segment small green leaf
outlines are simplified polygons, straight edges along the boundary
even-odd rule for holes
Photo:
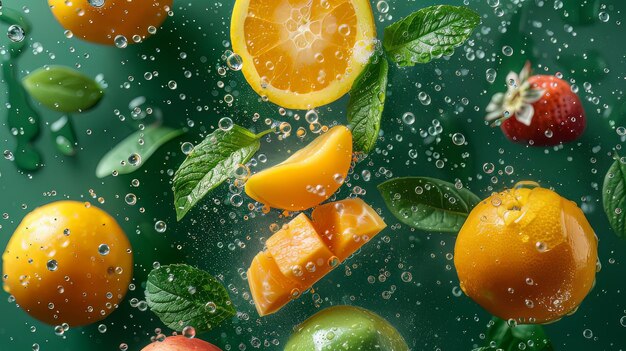
[[[156,314],[163,323],[173,330],[180,331],[187,326],[193,326],[197,332],[209,331],[226,319],[233,317],[236,313],[227,291],[219,281],[206,272],[184,264],[176,264],[153,269],[148,276],[145,293],[147,303],[152,312]]]
[[[53,110],[67,113],[80,112],[87,110],[95,106],[101,99],[103,95],[103,88],[94,80],[71,68],[62,66],[51,66],[39,69],[31,73],[23,79],[23,86],[32,97],[47,107]]]
[[[383,45],[390,59],[401,66],[412,66],[417,63],[426,63],[435,58],[451,55],[455,47],[459,46],[468,39],[474,29],[480,22],[480,16],[470,8],[445,5],[438,5],[421,9],[385,28]]]
[[[608,171],[605,177],[603,187],[603,206],[609,220],[611,226],[615,233],[620,237],[626,239],[626,165],[617,156],[616,159]]]
[[[555,351],[541,325],[524,325],[520,324],[512,327],[505,321],[495,317],[490,321],[485,340],[487,346],[473,350],[489,351],[487,350],[518,351],[521,349],[519,344],[525,344],[525,351]]]
[[[247,163],[260,148],[260,138],[272,130],[266,131],[257,135],[238,125],[234,125],[232,129],[226,131],[219,129],[210,134],[199,144],[192,151],[178,169],[173,180],[174,198],[177,220],[181,220],[191,208],[209,192],[226,180],[231,177],[237,165]]]
[[[132,134],[120,142],[101,159],[96,169],[96,175],[99,179],[110,175],[114,172],[121,174],[126,174],[131,173],[139,169],[159,147],[184,133],[182,130],[176,130],[168,127],[152,125]],[[129,157],[139,155],[139,163],[134,165],[129,162]]]
[[[477,196],[465,188],[457,189],[453,184],[437,179],[425,177],[407,177],[393,179],[383,183],[378,186],[389,210],[402,222],[414,228],[427,231],[444,232],[458,232],[472,209],[481,201]]]
[[[380,56],[374,56],[370,62],[359,76],[355,82],[350,93],[350,100],[348,105],[347,116],[353,136],[354,151],[369,153],[374,147],[379,134],[381,119],[386,97],[386,90],[388,78],[388,64],[385,58]]]

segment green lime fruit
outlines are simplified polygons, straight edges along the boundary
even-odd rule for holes
[[[387,321],[376,314],[365,309],[351,306],[338,306],[328,308],[314,315],[301,324],[290,338],[286,346],[285,351],[383,351],[408,351],[409,348],[400,333]]]

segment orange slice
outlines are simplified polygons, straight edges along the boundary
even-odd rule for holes
[[[234,52],[241,56],[243,63],[242,71],[247,81],[256,92],[283,107],[297,109],[309,109],[335,101],[349,91],[354,81],[362,71],[374,49],[376,30],[369,0],[236,0],[231,21],[231,39]]]
[[[332,252],[337,256],[340,261],[343,261],[355,252],[362,246],[386,227],[386,225],[382,218],[367,204],[359,198],[353,198],[322,205],[313,210],[312,215],[313,224]]]
[[[352,156],[352,135],[346,126],[336,126],[314,140],[308,145],[295,153],[285,161],[275,166],[255,174],[248,179],[245,186],[246,193],[253,199],[270,207],[292,211],[304,210],[320,204],[334,194],[343,183],[351,164]]]

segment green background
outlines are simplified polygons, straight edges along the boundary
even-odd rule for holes
[[[246,220],[248,198],[240,208],[228,204],[228,185],[222,186],[176,224],[171,189],[172,174],[184,158],[179,147],[184,140],[196,144],[226,115],[245,127],[262,131],[265,118],[290,122],[293,130],[307,126],[303,118],[295,121],[292,110],[282,117],[277,106],[260,101],[247,85],[240,72],[217,73],[225,64],[222,56],[230,47],[228,30],[233,1],[174,0],[173,14],[153,38],[125,49],[95,45],[66,37],[43,0],[35,1],[3,1],[3,5],[22,11],[35,27],[28,39],[29,47],[19,61],[21,75],[48,64],[68,65],[92,77],[102,73],[108,85],[103,101],[95,109],[73,117],[81,149],[74,158],[57,154],[46,126],[35,145],[43,151],[45,166],[37,172],[21,173],[10,160],[0,159],[0,212],[9,218],[0,220],[0,244],[3,248],[24,215],[38,206],[55,200],[68,199],[98,202],[90,196],[90,188],[106,202],[98,205],[116,217],[132,241],[136,263],[134,281],[137,286],[111,317],[102,322],[109,330],[99,333],[96,326],[72,328],[62,336],[25,314],[3,294],[0,310],[0,350],[30,350],[34,342],[44,350],[117,350],[120,343],[127,343],[132,351],[142,348],[162,323],[150,312],[131,307],[127,298],[143,298],[143,281],[154,263],[191,263],[223,279],[240,314],[202,337],[227,350],[250,350],[259,338],[262,348],[281,350],[293,327],[320,309],[335,304],[352,304],[374,310],[395,325],[414,350],[468,350],[485,343],[482,339],[490,316],[467,297],[454,295],[459,286],[452,260],[454,235],[420,233],[400,224],[383,208],[389,228],[314,287],[318,295],[306,294],[276,314],[260,319],[247,298],[247,282],[240,276],[270,233],[269,224],[287,222],[276,212]],[[601,202],[602,180],[611,162],[613,149],[623,143],[613,128],[624,125],[624,87],[626,70],[623,22],[626,2],[614,0],[559,1],[547,0],[519,1],[501,0],[502,18],[484,0],[465,2],[482,14],[483,22],[468,43],[457,49],[452,57],[406,69],[391,67],[388,97],[380,139],[375,152],[357,166],[347,185],[336,195],[339,200],[359,186],[365,191],[364,199],[376,207],[384,206],[375,186],[390,177],[413,175],[434,176],[453,181],[457,178],[482,197],[522,180],[536,180],[581,205],[600,239],[601,270],[596,285],[576,314],[545,327],[557,350],[626,350],[626,329],[619,321],[626,314],[625,243],[610,230]],[[532,59],[536,72],[563,73],[565,80],[575,80],[587,112],[588,129],[579,141],[556,148],[531,148],[510,143],[499,130],[488,127],[483,121],[484,109],[493,93],[505,89],[504,78],[510,69],[519,70],[526,58]],[[187,128],[187,133],[160,150],[134,174],[97,179],[93,173],[101,156],[137,128],[128,108],[129,101],[143,95],[163,112],[165,125]],[[389,0],[391,20],[380,21],[376,3],[372,3],[381,38],[384,26],[420,8],[437,3],[462,5],[462,1],[419,1]],[[277,162],[312,139],[311,132],[303,141],[292,135],[285,141],[265,141],[260,152],[268,156],[267,164],[254,167],[253,171]],[[318,110],[324,124],[345,123],[346,98]],[[3,151],[15,147],[5,122],[5,107],[0,115],[0,141]],[[45,125],[61,116],[35,103]],[[444,127],[440,136],[421,136],[436,119]],[[455,146],[449,136],[458,132],[464,135],[468,145]],[[485,71],[492,67],[499,73],[494,84],[486,82]],[[411,126],[401,123],[403,113],[413,112],[417,121]],[[611,18],[605,23],[598,20],[597,10],[602,4]],[[419,91],[427,92],[433,101],[426,106],[417,99]],[[138,203],[132,207],[123,201],[130,191],[138,196]],[[164,220],[168,226],[165,234],[154,231],[155,221]],[[223,102],[227,92],[236,96],[232,107]],[[504,44],[515,49],[511,57],[502,54]],[[410,272],[413,280],[407,283],[400,278],[402,272]],[[484,163],[496,165],[493,174],[484,172]],[[170,79],[178,82],[176,91],[166,87]],[[157,71],[159,76],[145,80],[144,73]],[[365,169],[372,174],[368,182],[361,175]],[[585,329],[592,330],[592,338],[582,336]],[[133,179],[141,181],[138,188],[130,187]],[[513,166],[513,174],[504,173],[505,166]],[[6,97],[0,93],[0,106],[5,106]],[[122,123],[115,109],[128,118]],[[256,111],[262,118],[253,122]],[[438,169],[437,160],[445,161]]]

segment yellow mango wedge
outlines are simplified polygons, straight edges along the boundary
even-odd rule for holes
[[[273,208],[294,211],[306,210],[319,204],[326,200],[336,192],[342,184],[349,170],[352,158],[352,134],[346,126],[335,126],[281,163],[251,176],[246,183],[245,188],[246,193],[254,200]]]
[[[342,261],[346,259],[386,227],[386,225],[382,218],[372,208],[359,198],[352,198],[336,202],[325,204],[314,209],[312,213],[312,220],[317,231],[333,253]]]
[[[253,260],[247,274],[253,300],[260,316],[268,315],[275,312],[310,288],[325,275],[386,227],[385,223],[372,208],[360,199],[347,199],[320,206],[313,211],[313,222],[304,214],[300,214],[268,239],[266,243],[267,250],[260,252]]]

